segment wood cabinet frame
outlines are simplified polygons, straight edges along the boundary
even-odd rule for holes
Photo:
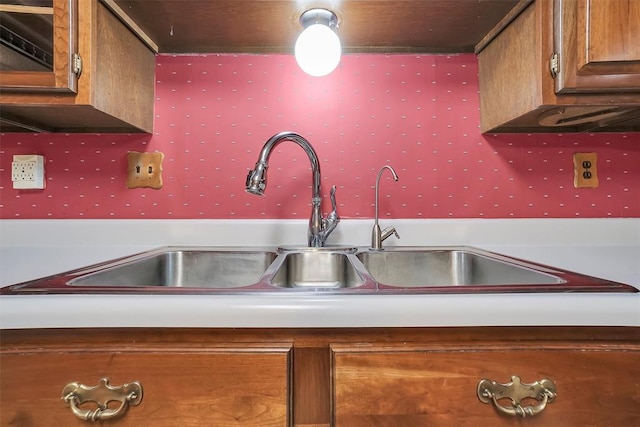
[[[34,71],[30,72],[20,71],[6,71],[0,72],[0,88],[5,91],[77,93],[77,80],[78,76],[73,70],[72,66],[74,55],[78,53],[77,0],[53,0],[53,43],[54,49],[53,70],[49,72],[45,71]]]
[[[618,91],[623,92],[640,92],[640,3],[634,0],[599,1],[584,0],[554,0],[554,50],[559,56],[559,72],[555,80],[555,93],[586,93]]]

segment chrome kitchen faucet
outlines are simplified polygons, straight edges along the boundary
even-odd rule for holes
[[[321,193],[321,177],[319,160],[316,153],[311,145],[304,137],[292,132],[282,132],[273,136],[264,144],[254,168],[248,174],[246,182],[246,189],[248,193],[263,196],[267,184],[266,175],[269,157],[273,149],[281,142],[288,140],[297,143],[307,154],[311,163],[312,173],[312,208],[308,231],[308,247],[323,247],[327,238],[336,227],[340,219],[337,213],[337,207],[335,195],[336,185],[332,186],[330,193],[330,198],[333,210],[324,219],[321,209],[322,198]]]

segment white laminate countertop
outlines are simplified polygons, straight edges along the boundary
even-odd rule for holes
[[[380,327],[442,326],[544,326],[549,325],[640,326],[640,293],[514,294],[410,295],[353,295],[296,293],[264,295],[25,295],[0,297],[0,328],[189,327]],[[3,286],[52,274],[160,246],[173,245],[218,246],[261,246],[299,244],[306,234],[306,221],[219,220],[208,221],[170,220],[2,220],[0,224],[0,282]],[[386,220],[382,225],[395,225],[401,235],[401,241],[388,240],[384,244],[410,246],[466,245],[478,247],[548,265],[633,285],[640,289],[640,219],[544,220]],[[340,224],[331,244],[368,245],[372,221],[348,220]],[[43,237],[36,246],[22,244],[25,233],[38,233]]]

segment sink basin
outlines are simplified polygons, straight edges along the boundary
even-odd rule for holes
[[[376,281],[387,286],[402,287],[447,286],[523,284],[556,284],[565,282],[558,277],[468,251],[457,250],[431,250],[363,252],[357,255]]]
[[[153,288],[181,288],[227,290],[253,286],[259,282],[264,273],[278,255],[275,251],[265,251],[217,250],[193,248],[165,248],[148,252],[51,277],[44,283],[33,282],[24,286],[23,290],[42,290],[50,292],[73,292],[73,288],[79,291],[117,292],[141,290]]]
[[[588,291],[612,291],[619,285],[619,290],[626,288],[632,292],[632,287],[586,276],[555,269],[473,248],[456,247],[450,248],[404,248],[360,252],[356,255],[382,290],[404,289],[425,292],[470,292],[565,292]]]
[[[353,288],[362,286],[366,283],[363,275],[355,268],[353,260],[354,256],[347,253],[327,251],[320,248],[315,250],[311,249],[300,252],[292,252],[284,254],[281,259],[281,263],[274,267],[275,272],[269,281],[271,285],[280,288]]]
[[[171,250],[139,259],[98,272],[70,280],[67,285],[74,286],[114,286],[125,287],[158,286],[212,288],[235,288],[249,286],[257,283],[265,271],[277,256],[276,252],[247,252],[225,251],[189,250]]]

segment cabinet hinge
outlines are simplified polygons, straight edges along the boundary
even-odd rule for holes
[[[554,52],[551,57],[550,60],[550,70],[552,78],[556,78],[559,72],[559,62],[558,53]]]
[[[82,60],[79,54],[75,53],[73,54],[72,63],[72,72],[79,78],[82,72]]]

